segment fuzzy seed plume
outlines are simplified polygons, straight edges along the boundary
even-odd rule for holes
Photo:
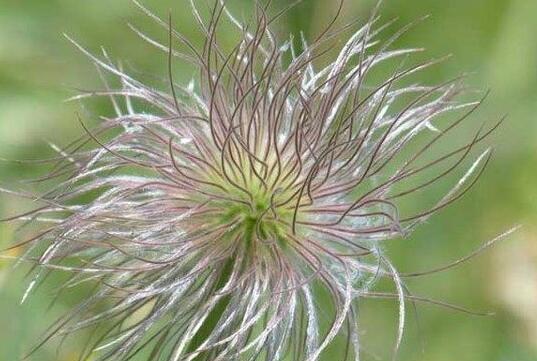
[[[338,7],[334,18],[316,38],[294,37],[281,41],[274,31],[280,18],[295,5],[275,10],[270,1],[255,4],[251,19],[244,22],[235,17],[222,0],[211,1],[209,10],[191,0],[191,10],[203,40],[200,45],[174,28],[172,16],[160,18],[136,0],[134,4],[161,27],[166,39],[160,41],[130,24],[132,30],[166,60],[165,78],[155,87],[130,74],[104,51],[99,54],[66,37],[97,66],[103,89],[79,93],[72,100],[100,97],[109,98],[114,113],[101,117],[95,127],[78,115],[84,135],[67,146],[57,148],[50,173],[40,181],[54,183],[44,194],[14,192],[41,204],[32,211],[3,220],[41,226],[39,230],[13,247],[27,247],[22,259],[36,264],[23,301],[54,272],[69,275],[58,291],[58,298],[80,287],[92,285],[90,296],[52,325],[36,348],[55,338],[79,337],[79,331],[90,330],[79,360],[127,361],[145,352],[146,360],[176,361],[197,360],[320,360],[330,344],[340,339],[345,346],[340,360],[360,360],[362,342],[360,301],[367,298],[392,298],[400,305],[394,355],[402,342],[407,302],[429,301],[409,294],[403,279],[425,273],[401,274],[383,251],[385,240],[404,239],[421,223],[465,194],[476,182],[492,155],[489,149],[475,155],[475,147],[501,123],[481,127],[464,142],[447,150],[444,142],[482,103],[457,101],[463,89],[462,76],[433,86],[413,82],[414,74],[443,62],[444,58],[412,63],[411,56],[424,49],[397,49],[393,44],[415,24],[392,30],[394,22],[380,20],[377,6],[363,27],[353,23],[337,28],[342,6]],[[433,205],[417,204],[410,213],[400,206],[417,194],[430,191],[438,197]],[[181,85],[176,74],[179,61],[194,72],[192,82]],[[393,293],[374,290],[380,278],[393,282]],[[233,44],[221,42],[223,28],[234,28]],[[442,191],[450,178],[454,186]],[[459,264],[465,259],[431,272]]]

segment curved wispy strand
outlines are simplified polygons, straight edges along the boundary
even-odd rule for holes
[[[243,26],[219,0],[206,17],[192,4],[192,11],[205,41],[199,46],[173,28],[171,19],[163,20],[135,1],[137,6],[169,33],[169,43],[160,43],[131,25],[136,34],[168,55],[168,78],[158,90],[128,74],[104,52],[98,57],[68,38],[97,65],[105,88],[80,94],[72,99],[108,96],[116,112],[91,129],[80,119],[86,135],[59,151],[52,172],[42,180],[54,180],[57,185],[38,198],[43,205],[35,210],[9,219],[46,224],[41,232],[18,245],[30,246],[23,259],[36,261],[35,276],[25,297],[53,271],[65,271],[71,274],[59,293],[83,284],[94,284],[91,296],[52,326],[42,342],[89,328],[94,331],[79,359],[127,361],[143,350],[148,350],[148,360],[318,360],[329,344],[339,337],[348,344],[341,360],[360,359],[360,298],[398,298],[400,306],[396,351],[403,337],[405,299],[424,300],[410,295],[396,269],[382,251],[382,241],[404,237],[433,214],[461,197],[476,181],[492,155],[489,149],[479,155],[459,181],[433,204],[409,215],[399,212],[401,200],[434,187],[468,162],[474,148],[500,124],[480,129],[463,144],[442,154],[434,149],[472,114],[481,102],[461,103],[455,99],[463,90],[461,77],[433,86],[411,83],[412,75],[444,60],[440,59],[409,65],[408,56],[423,49],[393,49],[394,42],[414,24],[403,27],[384,42],[379,37],[393,22],[380,26],[376,9],[365,26],[354,30],[354,23],[336,30],[334,21],[310,44],[292,39],[281,43],[269,29],[287,9],[269,18],[269,5],[256,4],[253,20]],[[177,84],[172,74],[177,60],[196,70],[194,80],[188,85]],[[224,46],[219,42],[223,25],[236,27],[236,44]],[[393,294],[371,290],[378,278],[388,278],[395,285]],[[387,63],[391,73],[380,81],[376,68]],[[110,76],[121,86],[111,87]]]

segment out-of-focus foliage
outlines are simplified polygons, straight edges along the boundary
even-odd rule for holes
[[[473,310],[496,311],[495,317],[478,317],[417,303],[417,318],[411,315],[400,360],[459,361],[535,360],[537,356],[537,179],[537,43],[534,38],[537,31],[537,2],[525,0],[480,0],[424,1],[386,0],[381,11],[384,21],[398,16],[400,26],[427,14],[433,15],[402,38],[398,46],[427,47],[427,58],[453,53],[455,57],[421,77],[425,83],[450,78],[461,72],[470,72],[469,86],[493,89],[486,103],[471,121],[475,125],[486,120],[495,121],[505,113],[509,114],[508,120],[489,142],[495,146],[495,158],[477,186],[459,202],[435,217],[408,239],[393,241],[387,249],[403,271],[424,270],[460,257],[514,224],[524,224],[523,229],[490,251],[454,270],[408,281],[413,293],[463,305]],[[128,0],[69,1],[65,0],[0,0],[0,157],[10,159],[34,159],[54,155],[47,143],[65,144],[82,132],[74,113],[78,111],[90,116],[110,111],[107,104],[93,101],[85,104],[62,103],[79,88],[90,89],[99,87],[94,67],[60,35],[66,32],[97,53],[101,45],[132,70],[161,77],[166,76],[166,56],[145,45],[126,27],[129,21],[144,29],[157,30]],[[67,295],[48,311],[55,280],[20,306],[26,284],[24,264],[14,270],[12,261],[0,260],[0,361],[15,361],[34,346],[46,328],[69,305],[74,304],[81,295]],[[365,359],[387,359],[395,336],[396,304],[390,301],[375,300],[363,303],[362,322],[367,325]],[[335,11],[337,1],[306,0],[279,21],[279,33],[305,31],[306,36],[315,36]],[[171,9],[177,27],[188,35],[195,26],[186,1],[146,0],[145,4],[164,16]],[[18,180],[41,175],[47,170],[36,166],[1,161],[0,182],[14,187]],[[52,343],[34,355],[31,360],[50,361],[76,360],[77,344],[67,344],[59,357]],[[367,18],[373,1],[347,0],[341,22]],[[29,203],[2,195],[0,199],[0,218],[29,208]],[[10,224],[0,224],[0,248],[16,239],[16,230]],[[230,2],[234,9],[247,9],[252,2],[245,0]],[[192,74],[181,74],[179,65],[176,71],[178,79],[187,80]]]

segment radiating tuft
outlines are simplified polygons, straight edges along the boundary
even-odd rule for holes
[[[440,145],[476,108],[481,102],[463,103],[456,100],[462,89],[461,77],[433,86],[413,82],[414,74],[440,63],[443,59],[412,63],[409,57],[423,49],[395,49],[394,44],[413,24],[385,37],[393,22],[383,25],[375,11],[364,27],[330,25],[311,43],[293,38],[280,40],[269,30],[278,24],[267,5],[257,5],[252,20],[244,25],[218,0],[206,17],[191,3],[204,42],[199,45],[174,29],[170,19],[162,20],[135,1],[136,5],[167,32],[170,42],[161,44],[132,25],[134,32],[168,56],[168,77],[157,89],[128,74],[104,52],[97,56],[68,37],[98,67],[104,88],[75,96],[73,100],[108,96],[116,114],[108,114],[92,129],[83,118],[84,136],[62,149],[55,147],[59,155],[47,180],[53,179],[56,185],[38,198],[39,209],[10,219],[44,224],[41,232],[20,244],[30,246],[23,259],[36,262],[35,275],[24,298],[52,272],[69,272],[58,297],[80,285],[93,285],[91,296],[53,325],[43,342],[88,329],[92,331],[80,360],[127,360],[143,350],[149,360],[317,360],[333,341],[340,338],[347,346],[341,359],[359,360],[361,339],[360,299],[370,297],[393,298],[400,302],[396,351],[403,337],[407,293],[403,278],[383,251],[383,241],[404,237],[439,210],[461,197],[475,182],[491,156],[490,150],[473,157],[473,148],[498,126],[483,128],[452,150]],[[403,212],[400,206],[418,192],[430,190],[438,200],[432,205],[415,204],[413,213]],[[177,61],[195,70],[191,81],[180,85],[174,78]],[[374,292],[375,282],[383,277],[394,282],[394,293]],[[222,26],[235,28],[235,44],[220,44]],[[454,187],[442,192],[439,179],[453,179]],[[461,166],[468,172],[456,174]]]

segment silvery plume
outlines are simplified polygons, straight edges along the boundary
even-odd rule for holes
[[[340,360],[360,360],[361,335],[360,300],[367,298],[393,298],[400,307],[394,355],[403,339],[406,303],[418,300],[405,287],[404,278],[428,273],[400,274],[383,251],[384,241],[407,237],[415,227],[462,196],[475,183],[491,156],[490,149],[475,155],[474,148],[502,122],[480,128],[464,142],[446,151],[445,141],[481,103],[457,101],[463,89],[462,76],[434,86],[415,83],[412,76],[445,60],[437,59],[411,64],[410,56],[423,49],[395,49],[394,44],[413,24],[388,33],[395,22],[382,22],[376,8],[364,26],[338,25],[342,4],[332,20],[317,37],[308,41],[302,35],[282,41],[272,32],[282,15],[296,4],[277,10],[269,2],[255,4],[252,18],[242,22],[229,11],[222,0],[212,1],[209,10],[191,0],[192,13],[203,39],[200,45],[175,29],[171,18],[160,18],[134,0],[137,6],[163,28],[166,40],[160,41],[130,25],[134,32],[161,52],[168,65],[161,86],[153,87],[129,74],[104,51],[99,56],[68,38],[98,67],[103,89],[79,93],[73,100],[97,97],[108,98],[116,113],[101,117],[97,126],[92,127],[79,115],[83,136],[57,151],[50,173],[41,180],[53,184],[45,194],[12,191],[40,203],[34,210],[4,220],[41,226],[39,230],[13,247],[27,247],[22,259],[36,264],[24,299],[54,271],[70,274],[57,296],[76,291],[77,287],[91,286],[92,294],[53,325],[36,347],[54,339],[80,335],[77,331],[92,330],[79,359],[126,361],[145,351],[149,360],[319,360],[331,343],[340,338],[346,345]],[[400,207],[420,191],[435,194],[438,201],[408,213]],[[178,61],[194,74],[192,82],[181,85],[173,75]],[[380,278],[392,282],[394,292],[380,292],[374,288]],[[429,272],[442,270],[463,262],[466,258]],[[448,190],[442,187],[450,178],[454,183]],[[221,42],[225,30],[227,42]]]

